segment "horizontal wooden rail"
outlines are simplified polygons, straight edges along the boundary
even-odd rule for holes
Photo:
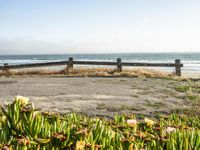
[[[126,64],[125,62],[121,64],[123,65],[121,66],[143,66],[158,67],[174,67],[177,65],[173,63],[138,63],[134,62],[136,63],[131,63],[127,62]],[[180,64],[180,67],[183,67],[183,64]]]
[[[177,65],[174,63],[145,63],[129,62],[121,62],[121,65],[124,66],[144,66],[159,67],[174,67]],[[112,65],[116,66],[117,64],[117,62],[105,62],[89,61],[73,61],[73,64],[86,65]],[[180,67],[183,67],[183,64],[180,64]]]
[[[94,61],[73,61],[73,64],[84,65],[115,65],[116,67],[117,63],[118,62],[108,62]]]
[[[117,66],[117,69],[120,71],[122,71],[122,66],[137,66],[146,67],[144,66],[153,67],[175,67],[176,75],[182,76],[181,75],[181,67],[183,67],[183,64],[180,63],[180,59],[176,59],[175,62],[176,63],[147,63],[129,62],[121,62],[121,60],[119,57],[116,62],[112,62],[106,61],[108,62],[102,61],[74,61],[72,57],[70,57],[68,61],[51,62],[41,63],[24,64],[12,65],[4,64],[4,66],[0,66],[0,70],[18,69],[23,68],[43,67],[50,66],[67,65],[68,68],[73,68],[73,65],[104,65]]]
[[[39,63],[26,64],[12,65],[4,64],[4,66],[0,66],[0,70],[2,70],[6,68],[7,69],[13,69],[28,68],[40,67],[51,66],[66,65],[68,64],[68,61],[60,61],[58,62],[53,62]]]

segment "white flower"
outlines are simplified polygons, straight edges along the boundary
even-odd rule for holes
[[[167,127],[167,129],[165,131],[168,133],[175,132],[176,130],[176,128],[171,127]]]
[[[152,120],[145,118],[144,121],[147,125],[147,126],[151,126],[155,124],[156,123]]]
[[[127,123],[129,127],[133,127],[137,126],[137,120],[131,119],[126,121],[128,122]]]
[[[29,100],[29,98],[21,96],[16,96],[15,101],[16,99],[16,103],[17,101],[20,105],[24,105],[28,104]]]

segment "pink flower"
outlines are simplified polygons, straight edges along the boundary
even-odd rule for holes
[[[135,127],[137,124],[137,120],[131,119],[126,121],[128,122],[127,123],[129,127]]]

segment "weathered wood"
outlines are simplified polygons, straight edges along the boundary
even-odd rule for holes
[[[0,70],[4,70],[24,68],[42,67],[49,66],[67,65],[67,69],[68,67],[72,69],[74,64],[81,65],[102,65],[117,66],[117,69],[120,71],[122,71],[122,66],[138,66],[159,67],[175,67],[176,75],[182,76],[181,75],[181,67],[183,67],[183,64],[180,63],[180,59],[176,59],[175,62],[176,63],[146,63],[128,62],[121,62],[121,59],[119,58],[118,57],[117,62],[112,62],[106,61],[108,62],[94,61],[74,61],[72,57],[70,57],[68,61],[51,62],[41,63],[24,64],[16,65],[12,65],[4,64],[4,66],[0,66]]]
[[[5,63],[2,70],[4,71],[8,71],[8,63]]]
[[[116,66],[118,64],[115,62],[108,62],[94,61],[73,61],[73,64],[84,65],[111,65],[109,66],[114,65]]]
[[[181,66],[180,59],[176,59],[175,62],[175,71],[177,76],[181,76]]]
[[[122,67],[121,58],[118,58],[117,61],[117,69],[120,73],[122,71]]]
[[[157,67],[174,67],[177,66],[173,63],[144,63],[130,62],[132,63],[126,62],[122,62],[122,66],[142,66]],[[183,64],[180,64],[181,67],[183,67]]]
[[[39,63],[26,64],[14,65],[7,65],[6,68],[9,69],[13,69],[28,68],[40,67],[51,66],[66,65],[68,64],[68,61],[60,61],[58,62],[53,62]],[[5,67],[4,66],[0,66],[0,70],[3,70]]]
[[[130,62],[131,63],[127,62],[121,62],[121,65],[124,66],[143,66],[158,67],[175,67],[175,64],[173,63],[144,63]],[[98,61],[100,62],[94,61],[73,61],[73,64],[84,65],[109,65],[113,66],[112,65],[116,66],[117,64],[117,62],[102,62]],[[183,67],[183,64],[180,64],[181,67]]]
[[[7,65],[6,67],[9,69],[14,69],[25,68],[38,67],[53,66],[64,65],[68,65],[68,62],[70,61],[58,61],[60,62],[55,62],[39,63],[28,64],[12,65]],[[139,63],[135,62],[131,63],[126,62],[122,62],[121,65],[124,66],[142,66],[159,67],[174,67],[177,66],[173,63]],[[117,64],[117,62],[109,62],[87,61],[73,61],[73,64],[84,65],[109,65],[113,66],[112,65],[116,66]],[[0,66],[0,70],[3,70],[4,66]],[[183,67],[183,64],[180,64],[180,67]]]
[[[9,73],[8,64],[9,63],[5,63],[2,69],[3,73],[4,71],[5,76],[8,76]]]
[[[73,69],[73,58],[71,56],[69,59],[67,68],[69,69]]]

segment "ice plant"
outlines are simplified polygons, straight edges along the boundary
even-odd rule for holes
[[[187,150],[200,150],[200,119],[197,117],[179,116],[174,114],[169,116],[161,117],[155,120],[155,121],[145,118],[144,122],[133,119],[126,119],[128,118],[132,118],[132,116],[120,115],[115,115],[114,119],[110,119],[79,115],[74,113],[63,115],[48,113],[42,113],[34,108],[34,104],[28,103],[28,99],[20,96],[11,104],[8,104],[7,107],[1,107],[0,114],[0,149],[15,149],[19,150],[34,149],[41,149],[46,150],[51,149],[58,150],[56,149],[97,150],[108,150],[137,150],[174,150],[178,149],[182,150],[189,149]]]
[[[156,123],[154,121],[146,118],[145,117],[144,122],[148,125],[146,126],[150,126],[150,127],[154,125]]]

